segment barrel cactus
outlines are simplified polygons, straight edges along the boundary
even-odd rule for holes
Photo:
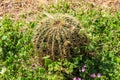
[[[33,42],[35,50],[38,55],[40,63],[42,61],[42,57],[47,55],[50,56],[51,59],[54,60],[62,58],[68,58],[68,59],[75,55],[75,53],[73,53],[74,48],[79,48],[83,45],[86,45],[88,42],[87,36],[86,35],[84,31],[83,31],[81,26],[79,20],[78,20],[75,18],[67,14],[62,14],[59,13],[55,14],[51,16],[47,17],[40,21],[39,25],[36,27],[34,31]]]

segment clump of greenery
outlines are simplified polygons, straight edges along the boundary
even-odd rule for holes
[[[7,18],[6,16],[1,22],[0,29],[1,35],[0,33],[1,41],[0,39],[0,44],[2,51],[3,54],[1,54],[3,60],[5,60],[9,57],[15,55],[16,55],[17,57],[18,53],[19,48],[17,46],[18,41],[22,36],[18,31],[18,26],[14,27],[13,26],[13,21],[12,20]]]
[[[79,21],[73,17],[67,14],[63,14],[57,13],[59,14],[55,14],[51,16],[49,16],[41,21],[39,25],[36,28],[34,32],[35,33],[33,38],[33,42],[35,47],[35,51],[38,53],[39,57],[39,59],[42,59],[43,56],[49,55],[51,59],[56,60],[56,59],[65,58],[63,57],[67,58],[71,58],[75,55],[74,50],[74,48],[79,48],[84,45],[87,45],[88,43],[88,39],[85,32],[82,28]],[[41,63],[41,60],[40,61]]]

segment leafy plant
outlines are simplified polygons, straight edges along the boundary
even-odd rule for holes
[[[15,55],[17,56],[18,54],[19,47],[17,47],[18,40],[22,37],[22,33],[21,35],[18,31],[18,26],[14,27],[13,26],[13,21],[12,20],[7,18],[6,16],[1,22],[0,29],[0,34],[1,32],[0,36],[1,38],[0,42],[0,46],[2,49],[2,56],[3,60],[5,60],[9,57]]]

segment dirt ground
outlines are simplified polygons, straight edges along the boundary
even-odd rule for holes
[[[40,5],[43,5],[48,6],[50,4],[55,4],[59,2],[60,1],[62,1],[60,0],[0,0],[0,17],[1,17],[5,14],[11,14],[15,17],[19,17],[20,14],[25,12],[28,13],[26,12],[30,13],[28,12],[33,12],[35,13],[40,10]],[[98,5],[105,8],[107,7],[111,7],[110,8],[115,10],[120,11],[120,0],[81,0],[82,1],[85,3],[91,3],[96,6],[97,5]],[[63,1],[76,2],[76,3],[80,1],[80,0],[62,0]]]

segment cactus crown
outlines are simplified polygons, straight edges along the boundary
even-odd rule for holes
[[[42,20],[41,21],[40,23],[36,28],[34,32],[35,33],[33,38],[34,48],[35,46],[35,51],[38,53],[39,57],[49,55],[52,60],[53,58],[53,60],[66,57],[67,58],[71,58],[74,53],[72,53],[72,49],[76,47],[79,47],[83,45],[87,42],[87,39],[85,35],[83,34],[84,35],[79,35],[78,33],[81,28],[79,21],[73,17],[69,15],[65,14],[58,14],[58,13],[53,15],[53,18],[48,17]]]

